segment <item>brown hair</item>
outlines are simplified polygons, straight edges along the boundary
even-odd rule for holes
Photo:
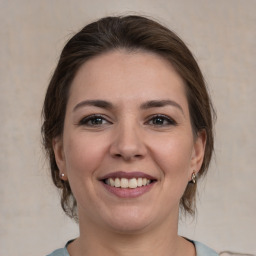
[[[68,182],[60,179],[58,167],[56,163],[52,143],[53,139],[58,136],[62,135],[67,102],[71,83],[82,64],[91,58],[111,50],[120,49],[125,49],[129,51],[147,51],[155,53],[169,61],[183,79],[185,83],[192,127],[195,135],[204,130],[206,134],[207,139],[204,158],[202,166],[198,174],[199,177],[206,173],[210,162],[214,146],[213,133],[213,117],[214,113],[202,74],[192,54],[180,38],[173,32],[153,20],[139,16],[124,16],[120,17],[106,17],[101,19],[86,26],[69,40],[61,53],[60,58],[47,90],[42,113],[44,120],[42,127],[42,133],[44,146],[50,161],[50,165],[53,182],[62,191],[61,204],[63,209],[68,216],[76,218],[76,202]],[[190,183],[189,182],[180,203],[181,208],[192,215],[194,212],[195,206],[196,184]]]

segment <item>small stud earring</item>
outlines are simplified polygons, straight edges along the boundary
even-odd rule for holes
[[[192,178],[192,183],[195,184],[196,182],[196,175],[194,171],[192,174],[191,180]]]
[[[62,179],[66,176],[65,175],[64,173],[60,173],[59,177]]]

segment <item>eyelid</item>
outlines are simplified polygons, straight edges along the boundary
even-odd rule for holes
[[[101,126],[105,124],[95,125],[91,125],[85,123],[88,122],[94,119],[99,118],[100,118],[105,121],[111,124],[111,123],[105,115],[101,114],[90,114],[92,115],[85,116],[82,118],[80,120],[77,124],[78,125],[84,126],[83,125],[91,127],[96,126],[94,127],[99,126]]]
[[[172,118],[166,115],[162,114],[156,114],[149,116],[147,119],[146,124],[153,120],[155,118],[162,118],[168,121],[169,122],[167,125],[161,125],[163,126],[168,126],[172,125],[176,126],[177,124],[177,122]],[[160,125],[159,125],[151,124],[154,126],[162,126]]]

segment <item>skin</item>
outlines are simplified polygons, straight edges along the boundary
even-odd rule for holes
[[[56,159],[60,172],[65,174],[64,179],[68,179],[78,205],[80,237],[68,246],[69,253],[73,256],[86,255],[150,255],[191,255],[195,255],[195,249],[192,243],[178,236],[178,222],[179,202],[188,183],[191,179],[192,172],[200,169],[203,160],[205,143],[205,134],[201,133],[195,136],[192,131],[187,100],[183,80],[169,63],[161,57],[152,53],[144,52],[128,53],[124,49],[103,54],[88,61],[80,68],[72,83],[66,111],[63,136],[54,139],[53,143]],[[99,179],[109,173],[121,170],[127,172],[141,172],[151,175],[157,180],[149,191],[137,198],[121,198],[107,191]],[[80,103],[86,100],[103,100],[113,104],[111,108]],[[172,104],[142,108],[143,104],[152,100],[157,101],[170,100]],[[101,114],[99,118],[84,119],[93,114]],[[154,115],[163,115],[158,118]]]

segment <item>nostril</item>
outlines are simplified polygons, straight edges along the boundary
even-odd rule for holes
[[[124,137],[123,140],[115,140],[111,145],[110,150],[110,154],[115,158],[121,159],[121,158],[127,161],[129,160],[136,159],[140,159],[144,157],[147,151],[145,145],[141,142],[133,142],[127,140],[129,139],[124,140]]]
[[[134,154],[136,155],[130,154],[121,154],[117,153],[119,154],[114,154],[114,157],[117,158],[121,158],[125,160],[125,161],[129,161],[142,158],[143,156],[140,154]]]

